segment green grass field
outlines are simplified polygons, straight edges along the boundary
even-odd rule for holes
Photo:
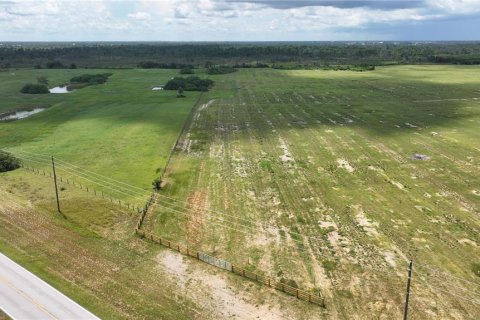
[[[171,77],[178,73],[174,70],[89,70],[18,70],[0,73],[0,111],[12,111],[35,106],[50,106],[46,110],[21,120],[0,124],[0,146],[34,161],[24,161],[29,165],[41,168],[49,168],[48,159],[37,155],[54,156],[85,169],[125,182],[145,190],[143,198],[147,198],[153,180],[163,168],[180,129],[192,106],[198,98],[199,93],[189,92],[185,99],[177,99],[175,91],[152,91],[151,86],[162,85]],[[67,82],[72,76],[87,73],[103,73],[104,71],[113,73],[107,83],[88,87],[65,94],[30,95],[18,93],[24,83],[35,82],[37,76],[47,76],[51,87]],[[141,199],[134,199],[127,194],[114,191],[75,176],[69,175],[84,184],[112,194],[116,198],[141,203]],[[60,175],[68,176],[67,172],[62,172],[59,164]]]
[[[48,155],[59,157],[59,173],[125,201],[136,202],[149,196],[152,180],[159,176],[185,120],[188,124],[166,172],[165,185],[142,227],[163,237],[186,244],[246,268],[326,296],[326,310],[258,286],[232,275],[173,257],[133,236],[137,215],[62,181],[60,197],[65,217],[56,214],[52,180],[21,169],[0,175],[0,249],[37,273],[104,318],[199,319],[264,317],[301,319],[398,318],[403,312],[407,260],[414,259],[411,319],[476,319],[479,315],[480,279],[473,264],[480,263],[479,211],[480,197],[480,80],[478,67],[440,66],[382,66],[371,72],[251,69],[210,77],[217,82],[212,90],[202,95],[188,91],[185,99],[175,98],[176,92],[151,91],[151,86],[163,84],[177,72],[162,70],[18,70],[0,73],[0,113],[36,106],[49,106],[46,110],[28,118],[0,124],[0,146],[26,159],[25,164],[49,170]],[[105,85],[91,86],[68,94],[26,95],[18,93],[23,84],[36,81],[37,75],[45,75],[53,86],[83,73],[113,72]],[[117,180],[111,186],[143,189],[141,196],[97,185],[109,177]],[[415,154],[426,156],[424,160],[412,159]],[[193,105],[194,114],[187,117]]]
[[[480,279],[474,273],[473,264],[479,262],[480,146],[480,81],[477,67],[429,66],[378,67],[375,72],[244,70],[218,78],[216,87],[202,98],[203,106],[199,108],[167,172],[168,187],[163,190],[155,212],[147,217],[146,228],[173,240],[188,243],[204,251],[277,278],[295,281],[301,288],[320,289],[327,297],[328,313],[342,319],[354,314],[361,318],[399,317],[402,313],[408,259],[414,259],[414,297],[412,303],[416,318],[476,318],[480,313],[478,302]],[[412,159],[415,154],[426,156],[425,160]]]

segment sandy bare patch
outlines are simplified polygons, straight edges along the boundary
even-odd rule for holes
[[[479,247],[478,246],[476,242],[472,240],[467,238],[464,238],[457,241],[462,244],[467,244],[475,247]]]
[[[202,240],[203,234],[203,229],[207,219],[206,214],[209,206],[208,203],[208,197],[206,192],[198,191],[194,191],[187,197],[188,209],[188,220],[186,225],[188,238],[192,244],[196,244]]]
[[[188,296],[202,308],[208,310],[213,315],[212,319],[284,319],[289,317],[282,313],[277,305],[273,306],[265,304],[259,305],[253,303],[247,293],[232,291],[223,276],[209,273],[204,271],[199,268],[188,269],[188,263],[181,254],[167,250],[159,254],[156,259],[164,270],[178,279],[178,283],[186,296]]]
[[[471,193],[477,196],[480,196],[480,191],[478,190],[472,190]]]
[[[209,107],[215,100],[213,99],[211,100],[206,103],[201,105],[198,109],[199,112]]]
[[[295,163],[295,160],[291,154],[287,145],[285,141],[280,136],[279,140],[280,144],[280,147],[283,151],[283,155],[282,155],[279,157],[282,162],[287,163]]]
[[[371,165],[370,166],[369,164],[368,169],[374,171],[381,173],[384,173],[384,170],[381,168]]]
[[[218,158],[222,159],[224,155],[225,150],[224,149],[224,145],[221,143],[213,143],[210,145],[209,156],[212,158]]]
[[[383,254],[384,258],[388,264],[389,263],[392,267],[396,267],[396,257],[395,253],[394,253],[390,251],[384,251]]]
[[[396,187],[401,190],[404,190],[405,188],[405,186],[399,182],[398,182],[394,180],[389,180],[390,183]]]
[[[184,257],[182,255],[173,253],[173,252],[166,250],[159,254],[156,258],[157,261],[161,262],[164,266],[168,268],[169,272],[171,273],[180,279],[183,286],[187,270],[187,265],[184,261]]]
[[[320,220],[319,225],[322,228],[326,228],[333,227],[334,229],[338,229],[336,223],[332,221],[321,221]]]
[[[354,168],[350,165],[348,161],[344,159],[337,159],[337,163],[339,168],[343,168],[344,169],[348,172],[350,173],[354,172]]]
[[[359,205],[352,205],[351,207],[354,211],[356,214],[357,225],[362,227],[363,229],[368,235],[373,236],[378,236],[379,234],[376,228],[379,226],[379,223],[371,220],[367,218],[365,213],[361,206]]]
[[[248,175],[248,164],[246,158],[242,155],[240,151],[234,149],[232,153],[231,161],[233,169],[233,173],[241,177],[247,177]]]

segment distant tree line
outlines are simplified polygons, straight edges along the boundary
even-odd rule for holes
[[[138,63],[137,67],[145,69],[151,69],[155,68],[166,69],[192,69],[195,67],[194,66],[190,64],[176,63],[172,62],[168,63],[160,63],[152,61],[146,61]]]
[[[254,43],[145,43],[141,44],[95,43],[87,43],[72,45],[68,43],[9,43],[0,47],[0,67],[74,68],[78,65],[85,67],[109,67],[116,68],[129,67],[182,69],[186,67],[209,67],[215,65],[229,65],[236,68],[245,67],[263,67],[281,64],[322,65],[376,65],[399,64],[440,63],[471,64],[480,64],[480,42],[435,42],[431,43],[413,42],[308,42],[256,42]]]

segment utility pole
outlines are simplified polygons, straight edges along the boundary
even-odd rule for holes
[[[52,162],[53,172],[55,188],[56,195],[57,209],[59,213],[61,213],[59,201],[58,191],[57,182],[55,167],[54,159],[52,155]]]
[[[406,296],[404,314],[404,318],[402,319],[407,320],[408,318],[408,309],[410,293],[411,280],[411,276],[413,267],[413,260],[410,260],[409,264],[408,273],[407,285]]]

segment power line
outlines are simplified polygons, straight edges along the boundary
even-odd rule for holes
[[[440,270],[423,264],[418,264],[417,262],[417,265],[438,274],[439,273],[444,275],[445,276],[457,279],[464,282],[480,287],[480,284],[475,283],[470,281],[463,278],[458,277],[451,274],[446,273]]]
[[[65,167],[61,167],[61,169],[78,177],[104,187],[118,193],[121,193],[133,197],[138,200],[139,198],[133,195],[134,191],[124,192],[120,190],[117,190],[98,182],[90,180],[89,178],[95,179],[116,187],[120,187],[118,185],[104,180],[92,177],[86,173],[80,172],[77,170],[72,170],[71,168],[65,169]],[[212,216],[213,218],[219,220],[214,223],[215,225],[229,228],[245,234],[252,235],[253,233],[249,233],[244,230],[240,230],[236,228],[224,224],[236,225],[248,229],[252,232],[254,227],[231,221],[229,222],[223,219],[225,217]],[[235,218],[239,220],[247,221],[256,226],[260,227],[263,233],[268,233],[262,229],[262,225],[251,220],[239,218],[231,215],[209,210],[205,211],[222,216],[227,216]],[[291,231],[285,231],[293,235],[297,235],[303,238],[317,240],[323,240],[317,237],[309,237],[299,233]],[[165,207],[165,202],[158,201],[161,206],[174,211],[181,214],[187,215],[189,214],[169,207]],[[305,247],[305,242],[292,237],[289,239]],[[175,203],[167,203],[168,205],[172,205],[183,210],[188,209],[183,206],[178,205]],[[176,202],[184,203],[188,202],[178,200],[167,196],[159,195]],[[303,252],[307,252],[309,251],[299,247],[288,244],[286,245],[294,247],[298,250]],[[322,248],[309,243],[308,245],[313,249],[323,250]],[[279,236],[285,240],[287,240],[286,236],[279,234]],[[312,253],[319,257],[321,256],[317,253]],[[332,258],[322,255],[323,258]],[[274,228],[277,230],[282,230],[280,229]]]
[[[87,178],[96,179],[106,184],[116,187],[120,189],[128,190],[129,194],[134,193],[144,196],[145,195],[134,191],[105,180],[93,177],[88,174],[61,164],[56,166],[62,170],[77,176],[93,183],[98,184],[116,192],[127,194],[127,193],[117,190],[115,190],[104,185],[96,182]],[[220,212],[207,209],[203,209],[206,211],[218,215],[230,217],[238,220],[247,222],[259,227],[262,228],[262,225],[250,219],[242,218],[238,217],[228,214]],[[323,240],[317,237],[309,237],[293,231],[287,231],[288,233],[302,237],[306,237],[310,239],[319,240]],[[180,203],[187,204],[188,206],[188,202],[179,200],[177,199],[160,194],[158,196]],[[231,221],[229,223],[241,226],[247,228],[252,228],[249,226],[245,225]],[[178,205],[174,203],[171,204],[179,208],[186,209],[186,207]],[[303,244],[303,241],[292,238],[293,241],[297,241]],[[39,163],[40,162],[29,159],[25,160],[33,161]],[[226,223],[228,221],[222,220]],[[116,181],[118,180],[112,179],[110,179]],[[138,188],[136,188],[142,190],[144,189]],[[280,230],[282,229],[274,228]],[[74,167],[80,168],[76,166]],[[72,173],[74,172],[78,174]]]
[[[134,186],[130,184],[108,177],[88,170],[60,159],[59,158],[55,158],[57,162],[59,162],[62,164],[57,164],[57,166],[62,166],[69,169],[83,174],[88,176],[93,179],[96,179],[108,184],[114,185],[119,188],[128,190],[132,192],[136,192],[139,194],[141,194],[137,191],[130,190],[134,189],[142,191],[147,192],[148,190]],[[32,156],[27,156],[23,155],[18,158],[24,159],[28,161],[34,161],[32,162],[46,164],[38,161],[39,159]],[[122,184],[128,187],[121,186],[118,184]],[[98,176],[102,178],[99,178],[93,176]],[[47,160],[40,159],[40,160],[47,161]],[[114,181],[115,183],[109,182]],[[46,157],[45,155],[41,157]]]
[[[469,299],[459,295],[453,293],[449,291],[446,291],[438,288],[438,287],[434,289],[436,290],[442,292],[449,295],[454,296],[460,299],[474,304],[480,306],[480,301],[476,300]]]
[[[253,233],[253,227],[232,221],[226,221],[223,216],[231,217],[241,221],[246,221],[260,228],[263,233],[267,233],[259,223],[249,219],[244,219],[231,215],[211,210],[204,210],[221,216],[210,216],[219,221],[215,221],[215,225],[229,228],[245,234],[249,234],[244,229],[240,230],[230,226],[223,225],[221,223],[239,226],[248,229]],[[138,193],[126,188],[129,192],[129,193],[113,189],[110,187],[87,178],[96,179],[115,187],[124,188],[113,183],[97,178],[83,172],[67,167],[68,170],[62,167],[63,170],[81,178],[109,189],[115,192],[125,194],[138,199],[130,193]],[[299,233],[291,231],[285,231],[292,235],[296,235],[307,240],[323,240],[318,237],[309,237]],[[169,199],[175,202],[187,204],[189,202],[183,201],[159,194],[157,194],[161,197]],[[298,243],[303,246],[305,246],[305,242],[290,236],[290,240]],[[187,209],[186,207],[173,203],[168,203],[168,205],[172,205],[183,210]],[[313,249],[323,250],[322,248],[309,243],[308,245]],[[298,250],[304,252],[308,252],[308,251],[297,246],[286,244],[293,247],[294,247]],[[187,215],[184,211],[175,210],[169,207],[168,209],[173,210],[179,213]],[[280,238],[288,241],[288,238],[279,234]],[[166,203],[159,200],[160,204],[164,204]],[[330,258],[332,257],[322,256],[324,258]],[[275,228],[277,230],[282,231],[281,229]]]

